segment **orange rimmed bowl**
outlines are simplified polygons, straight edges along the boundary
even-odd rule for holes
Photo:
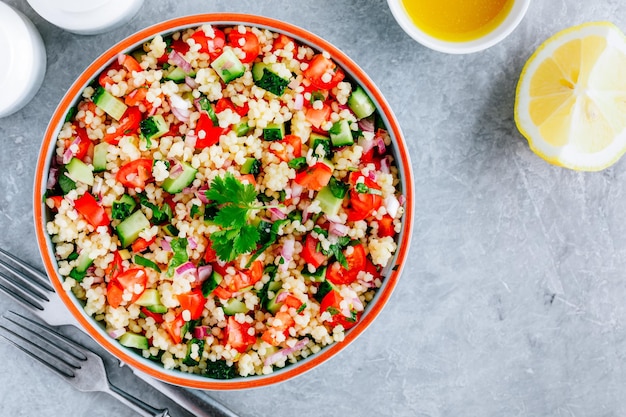
[[[333,45],[301,28],[269,18],[244,14],[202,14],[173,19],[142,30],[113,46],[93,62],[71,86],[56,109],[45,133],[38,160],[33,198],[35,227],[40,250],[46,270],[55,289],[71,313],[93,338],[109,352],[125,363],[163,381],[191,388],[218,390],[242,389],[265,386],[287,380],[303,373],[321,364],[332,357],[354,340],[373,322],[389,299],[396,285],[406,260],[413,226],[413,178],[408,152],[399,125],[388,104],[379,90],[359,66]],[[374,102],[391,138],[391,153],[398,169],[399,185],[405,200],[403,204],[405,212],[402,220],[403,230],[396,236],[397,250],[383,271],[383,283],[367,306],[356,326],[346,331],[345,340],[325,346],[318,352],[266,375],[258,375],[222,380],[165,368],[159,363],[144,358],[138,352],[125,347],[107,333],[103,326],[85,312],[81,303],[73,294],[63,288],[52,241],[46,230],[46,225],[52,214],[41,198],[47,190],[48,176],[56,150],[56,142],[68,112],[81,98],[82,92],[105,68],[118,59],[118,54],[131,51],[160,34],[164,36],[185,29],[197,27],[203,24],[210,24],[216,27],[242,24],[284,34],[298,42],[320,52],[326,52],[345,72],[346,78],[360,85]]]

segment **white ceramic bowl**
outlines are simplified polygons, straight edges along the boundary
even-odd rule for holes
[[[34,202],[35,225],[39,246],[47,272],[56,290],[69,310],[90,335],[108,351],[124,362],[154,377],[170,383],[193,388],[226,390],[259,387],[281,382],[301,374],[334,356],[364,331],[380,312],[389,299],[407,259],[413,223],[413,180],[408,150],[404,142],[399,124],[381,93],[364,71],[342,52],[331,44],[303,29],[265,17],[240,14],[207,14],[178,18],[155,25],[134,34],[113,46],[90,65],[71,86],[56,109],[45,134],[39,156],[35,181]],[[46,192],[48,175],[56,150],[57,137],[71,108],[81,99],[83,90],[106,68],[118,59],[120,54],[129,52],[159,34],[166,35],[195,26],[209,23],[217,27],[239,24],[258,27],[287,35],[298,42],[319,51],[326,51],[345,72],[347,77],[360,85],[369,95],[375,104],[384,124],[388,127],[391,140],[389,150],[396,161],[400,182],[399,186],[405,198],[403,228],[397,235],[398,251],[381,273],[384,277],[383,282],[356,325],[347,331],[344,340],[325,347],[315,354],[267,375],[259,375],[221,380],[164,368],[161,364],[147,359],[133,350],[124,347],[109,335],[103,326],[86,313],[80,301],[63,287],[55,256],[54,245],[45,227],[51,216],[50,210],[42,202],[42,195]]]
[[[510,11],[507,16],[496,29],[477,39],[464,42],[459,42],[445,41],[431,36],[416,26],[402,4],[402,0],[386,0],[395,19],[405,32],[415,40],[421,44],[431,49],[441,52],[453,54],[463,54],[477,52],[490,47],[498,43],[504,39],[516,28],[523,18],[530,4],[530,0],[515,0]]]
[[[0,2],[0,47],[6,60],[0,68],[0,112],[0,118],[7,116],[16,112],[28,103],[38,91],[43,81],[46,68],[46,58],[45,47],[40,35],[36,28],[28,18],[4,3]]]

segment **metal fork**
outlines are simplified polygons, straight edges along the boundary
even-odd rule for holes
[[[170,417],[168,409],[157,409],[111,384],[108,378],[102,358],[84,346],[70,339],[48,327],[12,311],[8,311],[0,322],[0,335],[24,352],[45,365],[79,390],[85,392],[93,392],[98,391],[107,393],[141,415],[147,417]]]
[[[0,290],[35,314],[39,318],[52,326],[71,325],[81,330],[85,331],[71,314],[49,283],[47,276],[37,269],[6,251],[0,248]],[[138,377],[197,417],[238,417],[235,413],[216,400],[206,395],[201,398],[184,389],[157,380],[142,372],[131,367],[132,372]]]

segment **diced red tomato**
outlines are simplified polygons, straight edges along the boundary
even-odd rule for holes
[[[196,320],[201,317],[203,312],[206,299],[202,293],[201,289],[196,289],[184,294],[179,294],[177,297],[183,311],[188,310],[191,316],[190,320]]]
[[[310,63],[308,68],[302,74],[314,85],[320,88],[329,90],[333,88],[344,79],[345,75],[342,69],[337,66],[331,59],[327,58],[322,54],[319,54],[314,56]]]
[[[325,186],[329,183],[332,176],[332,169],[326,164],[322,162],[317,162],[316,164],[296,174],[294,181],[298,184],[306,188],[317,191],[321,190]]]
[[[308,234],[305,239],[301,256],[305,261],[306,263],[311,265],[316,269],[320,266],[326,261],[327,257],[322,252],[317,250],[318,240],[313,237],[312,235]]]
[[[108,75],[109,71],[113,70],[117,71],[121,69],[122,65],[116,60],[110,65],[101,73],[98,79],[98,84],[104,88],[107,84],[111,85],[115,84],[115,81]]]
[[[156,240],[156,236],[149,240],[140,237],[132,243],[131,248],[133,252],[138,253],[142,252],[150,246]]]
[[[228,133],[229,128],[222,128],[218,126],[214,126],[212,121],[206,113],[202,112],[197,122],[195,130],[197,137],[195,147],[199,149],[212,146],[218,143],[221,135]]]
[[[116,180],[126,187],[129,188],[136,189],[134,188],[144,189],[147,184],[153,181],[152,170],[153,160],[144,158],[125,163],[119,170],[116,175]]]
[[[328,323],[333,327],[341,324],[346,330],[354,326],[358,321],[361,315],[355,313],[355,317],[347,317],[342,314],[342,310],[340,305],[342,298],[340,294],[335,290],[331,290],[323,299],[320,305],[320,312],[324,312],[328,311],[332,316],[332,320]]]
[[[305,113],[305,117],[308,122],[315,128],[319,130],[323,124],[328,121],[332,110],[330,106],[326,102],[321,109],[317,109],[310,107],[306,109]]]
[[[143,69],[139,63],[135,58],[130,55],[124,54],[125,55],[121,55],[118,59],[118,62],[121,61],[121,64],[127,71],[132,72],[132,71],[139,72],[143,71]]]
[[[181,39],[176,39],[178,40],[173,40],[168,48],[166,48],[166,52],[160,57],[157,60],[158,63],[161,64],[167,63],[169,58],[169,51],[173,50],[183,55],[187,53],[190,48],[189,44]]]
[[[105,210],[95,199],[90,193],[87,192],[73,202],[77,211],[95,228],[102,226],[107,226],[110,224],[110,220]]]
[[[113,252],[114,258],[112,262],[108,265],[105,271],[105,274],[109,281],[109,282],[115,280],[119,274],[123,271],[122,259],[118,251]]]
[[[365,269],[366,263],[366,253],[362,244],[351,247],[353,248],[352,252],[348,255],[344,250],[344,254],[347,262],[348,268],[346,268],[336,261],[329,266],[326,271],[326,279],[336,285],[350,284],[355,281],[359,272]]]
[[[378,237],[391,237],[395,236],[395,230],[393,222],[393,218],[387,214],[382,217],[382,219],[378,220]]]
[[[62,202],[64,198],[63,196],[52,196],[47,198],[47,200],[52,200],[54,210],[58,210],[61,206]]]
[[[142,114],[138,107],[132,106],[128,107],[121,119],[118,127],[114,132],[105,134],[103,140],[110,144],[117,145],[121,137],[124,136],[135,134],[139,128],[140,123],[142,119]]]
[[[280,140],[275,142],[283,145],[283,150],[275,150],[270,148],[273,153],[279,158],[283,161],[287,162],[295,158],[301,157],[302,153],[302,141],[299,136],[290,134],[285,136]]]
[[[174,343],[177,344],[181,343],[184,336],[182,333],[184,327],[186,323],[182,316],[182,313],[179,313],[173,321],[169,322],[165,322],[161,323],[161,327],[166,330],[168,334]]]
[[[152,312],[145,307],[143,307],[139,310],[147,317],[150,317],[154,319],[157,324],[160,324],[164,322],[164,319],[162,314],[160,314]]]
[[[232,110],[235,113],[244,118],[248,113],[249,109],[249,105],[246,103],[242,106],[238,106],[233,103],[229,98],[223,97],[216,102],[214,110],[216,114],[228,109]]]
[[[90,149],[91,151],[93,143],[90,139],[85,128],[80,127],[75,125],[76,134],[80,140],[78,144],[78,150],[73,156],[79,159],[84,161],[85,157],[90,154]]]
[[[281,333],[287,336],[289,328],[293,326],[295,322],[294,320],[288,312],[278,311],[275,316],[275,320],[272,325],[264,332],[262,336],[262,340],[273,346],[278,346],[281,342],[277,340],[277,336]]]
[[[125,290],[132,292],[133,296],[129,303],[131,304],[135,302],[142,294],[146,287],[148,277],[146,272],[144,268],[140,267],[134,267],[136,268],[131,268],[123,272],[118,275],[115,281]],[[137,291],[138,287],[142,287],[144,289],[138,292]]]
[[[242,182],[245,181],[249,184],[256,186],[257,184],[257,182],[255,176],[252,174],[241,174],[237,176],[239,177],[239,178]]]
[[[237,29],[234,29],[228,33],[228,38],[229,44],[234,48],[240,48],[244,52],[245,56],[239,60],[243,63],[249,63],[255,60],[255,58],[260,54],[260,47],[258,38],[255,34],[248,30],[241,34]]]
[[[296,310],[300,308],[303,304],[301,300],[295,296],[291,294],[288,294],[283,303],[289,307],[295,308]]]
[[[212,263],[217,261],[217,255],[215,250],[213,249],[211,240],[209,238],[207,246],[204,256],[204,261],[208,264]]]
[[[253,333],[251,336],[251,325],[247,323],[239,323],[234,316],[229,316],[228,323],[225,329],[225,335],[226,343],[238,351],[242,353],[248,350],[248,348],[256,342],[256,337]]]
[[[272,47],[272,51],[275,51],[280,49],[284,49],[286,45],[287,45],[291,42],[293,42],[294,46],[295,49],[296,45],[294,40],[289,37],[283,34],[279,34],[277,38],[274,41]]]
[[[212,61],[222,54],[225,43],[225,36],[224,32],[219,29],[214,28],[214,38],[208,38],[202,29],[197,30],[191,37],[197,44],[201,45],[200,52],[209,54]]]
[[[123,300],[123,296],[124,290],[119,283],[115,280],[111,280],[107,285],[107,292],[106,299],[107,297],[107,302],[110,306],[114,308],[118,308],[121,304]]]
[[[131,106],[137,106],[145,101],[148,90],[146,87],[139,87],[131,92],[127,95],[126,95],[124,100],[126,105]]]
[[[366,258],[366,264],[364,270],[365,272],[370,273],[374,278],[378,278],[381,277],[381,273],[378,269],[369,258]]]
[[[221,299],[230,299],[234,294],[252,286],[263,278],[263,263],[258,260],[252,263],[249,269],[243,271],[239,271],[231,278],[223,280],[219,286],[215,289],[214,294]],[[213,267],[216,272],[225,277],[227,276],[226,269],[233,264],[228,264],[224,266],[215,263]]]
[[[380,190],[380,187],[371,179],[357,172],[350,173],[349,182],[353,186],[350,191],[350,196],[347,220],[350,221],[356,221],[363,220],[370,216],[374,211],[381,207],[383,201],[380,195],[367,192],[363,193],[356,191],[356,185],[359,178],[363,177],[365,186],[371,189]]]
[[[375,148],[373,147],[362,155],[360,162],[364,165],[366,165],[370,163],[373,163],[376,169],[376,170],[380,170],[381,164],[381,157],[375,152]]]

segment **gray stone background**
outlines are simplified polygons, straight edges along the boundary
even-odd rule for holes
[[[24,0],[4,0],[30,17],[41,33],[47,49],[48,65],[44,84],[32,102],[16,114],[0,120],[0,245],[40,267],[41,263],[34,237],[31,199],[35,166],[41,137],[53,110],[70,84],[95,57],[127,35],[162,20],[194,13],[228,11],[265,15],[303,27],[339,47],[371,76],[394,109],[406,136],[416,180],[415,228],[408,263],[387,308],[364,334],[332,360],[302,376],[276,386],[246,391],[210,393],[242,416],[626,416],[625,382],[626,314],[626,248],[626,161],[598,173],[579,173],[551,166],[534,155],[514,126],[513,113],[515,87],[524,62],[541,42],[561,29],[587,21],[609,20],[626,30],[626,1],[534,0],[520,26],[503,42],[485,51],[460,57],[431,51],[414,42],[396,24],[384,0],[319,0],[308,2],[280,0],[147,0],[139,14],[126,26],[98,36],[79,36],[63,31],[37,16]],[[132,412],[103,393],[82,394],[0,339],[0,416],[131,416]],[[143,383],[131,378],[126,369],[120,369],[112,379],[132,392],[159,406],[169,406],[174,415],[188,415]],[[21,307],[0,295],[0,312]]]

